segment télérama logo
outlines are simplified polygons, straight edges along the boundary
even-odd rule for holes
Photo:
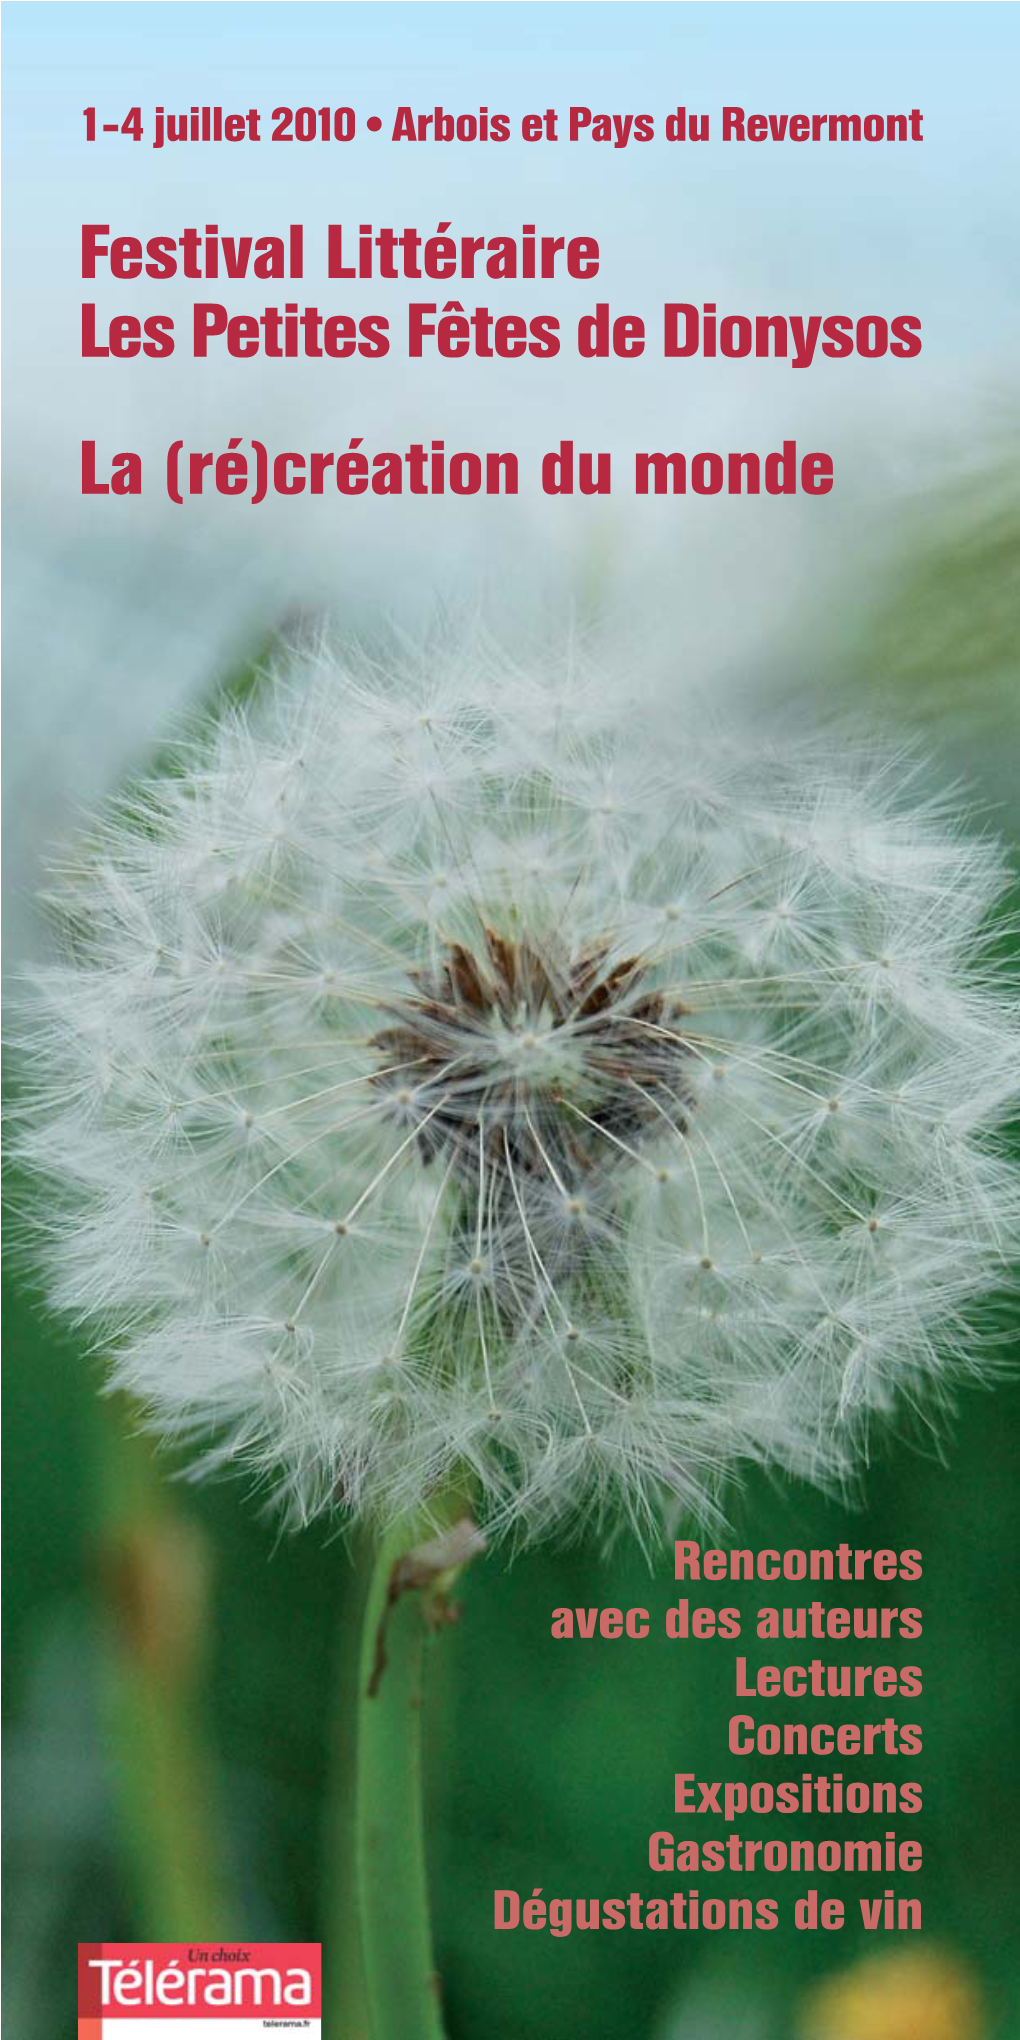
[[[321,2040],[321,1945],[308,1943],[192,1943],[78,1943],[78,2040],[174,2040],[249,2040],[249,2036],[291,2032]]]

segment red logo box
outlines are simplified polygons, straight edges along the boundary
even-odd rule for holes
[[[136,1943],[78,1944],[78,2040],[116,2040],[116,2022],[121,2019],[278,2020],[319,2022],[321,2015],[321,1944],[192,1942],[156,1944]]]

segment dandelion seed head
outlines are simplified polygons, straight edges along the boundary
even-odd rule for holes
[[[744,1465],[767,1465],[824,1484],[848,1480],[880,1418],[939,1416],[955,1379],[978,1370],[975,1312],[998,1280],[1020,1199],[997,1143],[1020,1067],[1015,1003],[997,965],[990,920],[1004,881],[1001,855],[926,795],[902,760],[825,741],[769,747],[625,698],[611,677],[569,661],[544,674],[472,652],[383,668],[318,647],[294,656],[246,709],[230,711],[183,752],[177,769],[117,802],[53,885],[61,956],[36,974],[25,1034],[30,1094],[21,1144],[40,1182],[39,1221],[56,1304],[91,1325],[112,1353],[111,1380],[135,1396],[155,1429],[196,1449],[196,1470],[244,1465],[279,1492],[295,1523],[335,1508],[388,1516],[421,1503],[444,1477],[472,1475],[489,1525],[523,1539],[584,1518],[630,1518],[644,1536],[686,1511],[715,1523],[728,1479]]]

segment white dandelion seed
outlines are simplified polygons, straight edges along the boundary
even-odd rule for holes
[[[113,1354],[112,1375],[167,1437],[201,1444],[200,1468],[242,1462],[274,1482],[298,1522],[336,1505],[393,1517],[452,1476],[473,1476],[488,1523],[530,1536],[561,1520],[620,1512],[648,1531],[670,1507],[711,1515],[733,1470],[754,1462],[823,1482],[844,1480],[866,1452],[871,1423],[899,1405],[931,1420],[955,1374],[976,1370],[973,1310],[998,1279],[1019,1198],[995,1139],[1017,1082],[1019,1031],[988,933],[1004,870],[995,846],[962,833],[942,805],[903,805],[904,763],[821,743],[774,754],[622,699],[612,679],[569,666],[545,676],[474,656],[383,671],[318,650],[295,656],[252,709],[232,712],[182,757],[179,770],[120,801],[55,887],[63,959],[37,974],[28,1028],[32,1091],[23,1148],[48,1185],[41,1211],[57,1305],[93,1324]]]

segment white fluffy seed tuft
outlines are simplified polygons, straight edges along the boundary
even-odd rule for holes
[[[995,1143],[1018,1080],[1017,1012],[996,969],[989,920],[1003,884],[1002,857],[937,806],[904,807],[902,763],[825,742],[775,753],[623,699],[613,678],[569,664],[543,675],[475,656],[384,671],[319,650],[295,656],[250,709],[231,712],[181,757],[180,769],[121,800],[55,887],[62,960],[37,973],[27,1029],[31,1085],[22,1148],[47,1189],[39,1203],[55,1302],[110,1342],[113,1375],[167,1437],[200,1444],[199,1469],[240,1461],[274,1483],[298,1522],[335,1507],[390,1516],[422,1501],[448,1475],[475,1477],[489,1525],[529,1537],[589,1513],[654,1531],[673,1509],[713,1518],[727,1477],[748,1462],[842,1484],[865,1455],[872,1421],[899,1406],[931,1421],[955,1376],[975,1372],[974,1310],[996,1283],[1018,1210],[1017,1182]]]

